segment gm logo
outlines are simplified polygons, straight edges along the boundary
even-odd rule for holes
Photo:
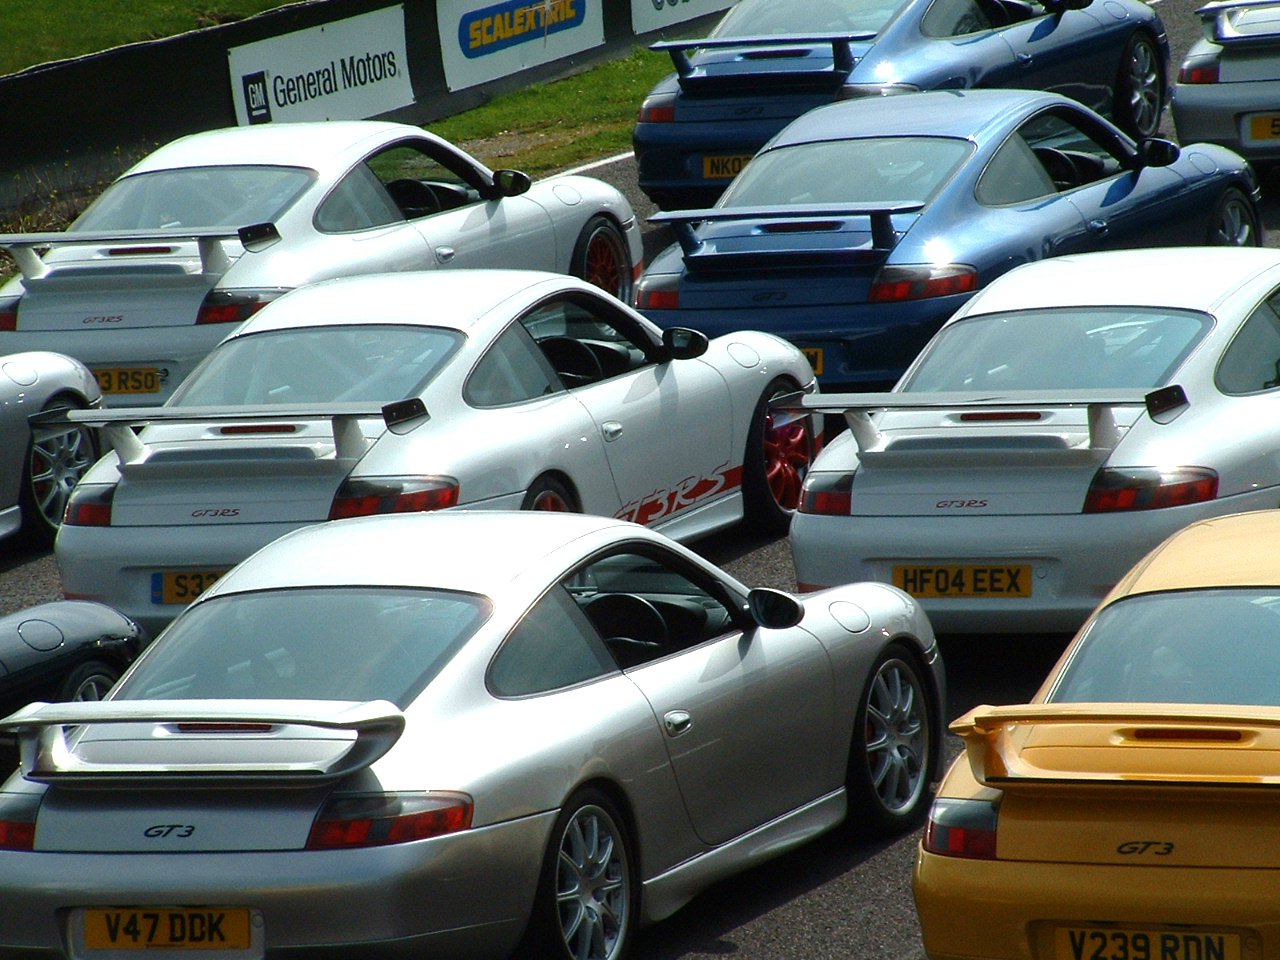
[[[242,77],[243,90],[249,124],[267,123],[272,121],[265,71],[260,71]]]

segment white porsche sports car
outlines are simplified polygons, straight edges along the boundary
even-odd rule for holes
[[[620,190],[591,177],[563,176],[534,183],[514,169],[493,171],[448,142],[415,126],[379,121],[335,121],[238,127],[189,135],[158,149],[122,175],[65,232],[0,235],[0,247],[12,253],[22,273],[0,288],[0,352],[53,349],[81,359],[93,369],[110,406],[159,404],[230,330],[270,300],[304,283],[353,274],[446,267],[513,267],[572,273],[626,300],[642,265],[641,239],[632,208]]]
[[[1062,632],[1075,630],[1121,576],[1149,550],[1189,522],[1222,514],[1278,507],[1280,491],[1280,251],[1270,249],[1165,248],[1068,256],[1022,266],[991,283],[946,323],[890,393],[829,395],[786,405],[792,409],[842,414],[852,428],[827,446],[812,466],[790,535],[798,582],[808,588],[869,579],[893,583],[920,599],[939,632]]]
[[[114,450],[85,476],[72,498],[55,550],[68,597],[101,599],[154,630],[247,554],[296,526],[354,515],[432,510],[461,504],[485,508],[569,510],[632,519],[684,540],[730,525],[746,514],[765,529],[786,530],[816,440],[809,415],[768,415],[767,400],[793,391],[816,389],[811,367],[797,349],[773,335],[744,331],[711,341],[691,329],[659,329],[613,297],[576,278],[535,272],[470,270],[390,274],[340,279],[299,288],[269,305],[218,346],[164,407],[59,414],[47,421],[104,425]]]

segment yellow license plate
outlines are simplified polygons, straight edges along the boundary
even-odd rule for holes
[[[1055,960],[1241,960],[1241,947],[1239,934],[1223,932],[1143,929],[1122,929],[1079,927],[1060,927],[1055,930]]]
[[[1250,132],[1253,140],[1275,140],[1280,139],[1280,114],[1260,114],[1250,117]]]
[[[247,950],[250,946],[250,911],[246,908],[128,908],[88,909],[84,910],[84,943],[88,950],[153,950],[158,948],[201,950]]]
[[[221,577],[227,570],[165,571],[152,574],[152,603],[160,605],[186,604],[192,601]]]
[[[751,158],[751,155],[733,155],[731,156],[704,156],[703,161],[703,175],[705,179],[731,179],[739,173]]]
[[[161,392],[160,371],[156,368],[101,368],[93,371],[100,389],[104,394],[148,394]]]
[[[801,347],[800,350],[809,362],[813,370],[814,376],[823,376],[824,354],[823,348],[809,348]]]
[[[916,598],[953,598],[1000,597],[1027,598],[1032,596],[1032,570],[1030,565],[1022,564],[895,566],[892,572],[892,583]]]

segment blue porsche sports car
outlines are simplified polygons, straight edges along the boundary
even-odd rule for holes
[[[633,137],[640,186],[658,206],[666,209],[711,205],[746,161],[786,124],[808,110],[836,100],[938,89],[989,87],[1044,89],[1064,94],[1099,111],[1136,138],[1155,134],[1168,96],[1169,46],[1160,16],[1140,0],[876,0],[742,0],[726,14],[709,37],[654,44],[672,56],[677,72],[660,82],[644,101]]]
[[[808,354],[824,390],[892,385],[939,325],[976,290],[1020,263],[1060,254],[1125,247],[1261,244],[1257,181],[1247,161],[1224,147],[1147,138],[1137,142],[1079,103],[1052,93],[1010,90],[964,90],[853,100],[817,108],[790,124],[753,158],[713,208],[656,214],[651,221],[671,223],[679,242],[656,256],[637,285],[636,305],[660,326],[691,326],[714,337],[736,329],[764,329],[789,339]]]

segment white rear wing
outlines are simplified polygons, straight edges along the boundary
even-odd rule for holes
[[[1220,0],[1200,8],[1196,11],[1203,23],[1204,33],[1207,39],[1224,46],[1273,46],[1280,42],[1280,0]],[[1242,24],[1242,14],[1254,11],[1266,12],[1264,16],[1249,19]]]
[[[274,783],[282,785],[334,780],[369,766],[392,748],[405,728],[404,715],[388,701],[262,700],[109,700],[50,704],[33,703],[0,721],[0,732],[17,736],[22,775],[33,782],[100,787],[125,783],[142,785]],[[146,732],[121,731],[107,752],[118,759],[92,760],[78,753],[70,731],[86,725],[132,725]]]

